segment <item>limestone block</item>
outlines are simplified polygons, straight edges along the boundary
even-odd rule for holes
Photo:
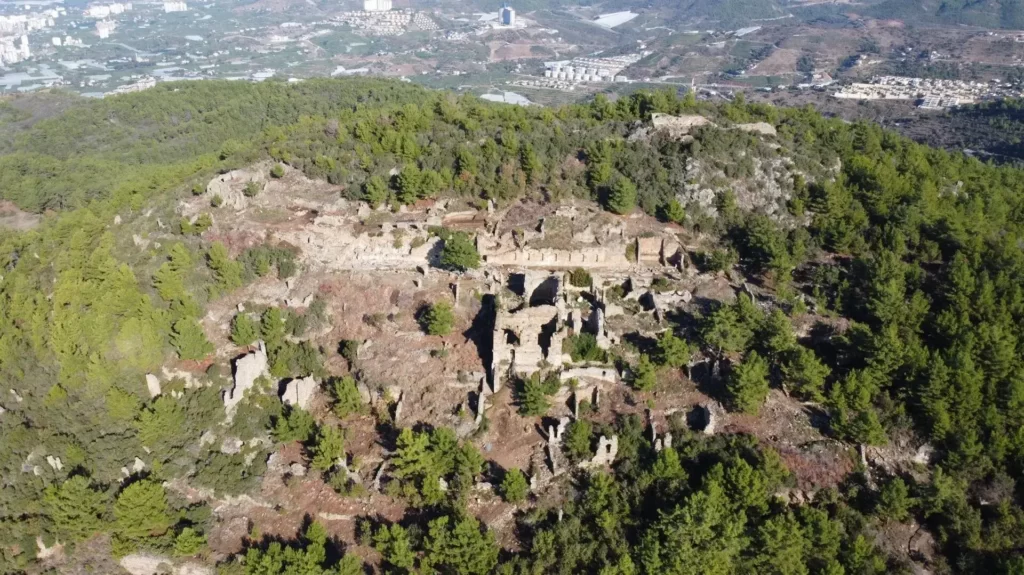
[[[121,559],[119,563],[122,568],[133,575],[155,575],[167,573],[172,563],[171,559],[165,556],[141,553],[127,555]]]
[[[146,374],[146,380],[147,388],[151,398],[155,398],[161,394],[161,384],[159,380],[156,375],[152,374]]]
[[[251,388],[259,377],[269,377],[267,356],[264,342],[259,342],[258,349],[235,361],[235,371],[233,388],[225,394],[224,399],[225,409],[228,414],[233,414],[235,408],[242,399],[245,392]]]
[[[308,410],[312,399],[318,386],[315,380],[311,377],[307,377],[302,379],[292,379],[286,386],[281,398],[283,403],[306,410]]]

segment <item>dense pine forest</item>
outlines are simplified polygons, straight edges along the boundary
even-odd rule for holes
[[[917,437],[936,449],[931,464],[912,475],[868,478],[862,469],[802,505],[774,497],[792,478],[779,456],[747,435],[691,436],[656,454],[638,417],[622,417],[613,425],[622,442],[613,473],[579,473],[558,508],[538,502],[516,516],[515,545],[499,544],[489,527],[465,511],[466,494],[485,467],[482,453],[444,429],[396,429],[395,492],[411,506],[401,523],[365,517],[357,541],[380,552],[376,568],[388,573],[703,573],[856,574],[910,572],[878,545],[879,524],[918,522],[937,542],[936,573],[1024,574],[1024,171],[922,146],[872,125],[824,118],[815,111],[732,102],[716,106],[667,91],[552,109],[501,105],[395,82],[360,79],[251,84],[223,82],[174,83],[136,94],[78,103],[61,115],[29,123],[13,104],[0,105],[0,128],[14,131],[0,143],[0,198],[43,218],[33,231],[0,231],[0,571],[42,573],[36,549],[60,541],[67,550],[107,545],[115,557],[141,550],[204,558],[212,510],[167,487],[181,479],[221,495],[242,495],[257,486],[268,455],[283,443],[299,443],[326,477],[344,446],[343,431],[279,404],[244,402],[230,426],[247,445],[228,455],[199,439],[224,418],[219,392],[229,385],[230,366],[202,363],[214,350],[197,323],[210,303],[273,269],[284,277],[295,264],[286,253],[258,249],[232,258],[223,246],[184,226],[179,241],[137,249],[128,229],[110,226],[193,193],[215,175],[266,158],[343,187],[346,199],[394,207],[443,196],[506,205],[523,200],[591,199],[613,213],[643,212],[700,234],[717,247],[693,259],[705,269],[739,272],[772,292],[790,316],[813,304],[818,312],[848,321],[848,329],[799,344],[784,313],[765,314],[742,298],[666,338],[653,361],[679,369],[671,350],[680,343],[734,360],[729,409],[755,412],[770,384],[821,407],[830,436],[849,445],[882,445],[899,437]],[[369,565],[314,522],[295,540],[278,541],[252,534],[247,552],[220,562],[221,573],[362,573]],[[324,357],[339,351],[311,348],[288,337],[328,318],[269,308],[260,322],[232,327],[238,344],[267,341],[275,377],[315,375],[330,380],[340,418],[356,410],[351,381],[324,372]],[[783,161],[802,176],[778,183],[792,196],[782,212],[770,216],[745,207],[740,192],[762,164]],[[143,377],[171,360],[203,365],[200,385],[150,399]],[[702,115],[714,121],[687,138],[635,137],[654,113]],[[714,209],[683,201],[688,161],[721,169]],[[498,480],[508,501],[526,498],[523,475],[512,469]],[[768,136],[726,128],[765,121],[778,133]],[[155,463],[133,471],[134,455],[146,451]],[[596,431],[570,428],[584,445]],[[247,441],[270,433],[271,444]]]

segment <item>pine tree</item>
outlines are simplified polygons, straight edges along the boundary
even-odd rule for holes
[[[781,369],[783,380],[794,394],[804,399],[814,401],[824,401],[823,393],[825,381],[831,372],[830,368],[819,360],[813,351],[802,346],[797,345],[784,355]]]
[[[786,352],[796,346],[796,337],[789,319],[782,310],[776,308],[763,321],[757,334],[758,348],[764,357],[770,361],[776,361]]]
[[[425,572],[446,572],[470,575],[483,575],[490,572],[496,566],[498,558],[498,547],[491,532],[481,532],[479,521],[472,517],[465,517],[452,524],[452,518],[445,516],[430,521],[426,538],[424,542],[424,553],[423,564]]]
[[[363,190],[363,195],[362,199],[368,203],[372,208],[376,208],[386,201],[389,193],[389,189],[385,180],[380,176],[371,176],[364,185]]]
[[[207,253],[207,264],[213,273],[215,284],[211,289],[212,293],[217,294],[229,292],[241,286],[243,265],[231,259],[227,249],[222,242],[214,242]]]
[[[278,418],[274,431],[275,438],[281,442],[289,442],[296,441],[304,443],[310,439],[313,434],[316,427],[315,421],[312,415],[307,411],[295,406],[287,408],[286,413],[282,416]]]
[[[518,469],[514,468],[507,471],[501,483],[500,490],[505,501],[512,503],[518,503],[525,500],[529,490],[529,485],[523,473]]]
[[[686,215],[683,206],[673,196],[664,206],[662,210],[663,217],[666,221],[678,224],[684,224]]]
[[[728,353],[742,352],[746,350],[754,334],[754,326],[744,317],[743,312],[745,305],[742,300],[749,302],[749,298],[741,293],[736,303],[732,305],[724,305],[719,307],[708,316],[702,319],[700,327],[700,333],[705,345],[717,351]]]
[[[175,539],[174,546],[174,555],[181,557],[192,556],[199,554],[206,545],[206,537],[201,533],[190,527],[184,527]]]
[[[591,438],[593,434],[593,426],[589,421],[581,419],[577,419],[568,426],[563,444],[565,450],[570,459],[575,462],[583,461],[590,458],[592,454],[591,447]]]
[[[285,322],[280,309],[275,307],[271,307],[263,312],[261,319],[261,335],[268,348],[273,349],[279,347],[284,341],[286,333]]]
[[[757,553],[755,561],[756,573],[771,575],[807,575],[806,558],[808,551],[808,543],[798,522],[790,511],[785,514],[770,518],[757,529],[756,544]]]
[[[531,144],[527,143],[520,149],[520,163],[523,171],[527,178],[527,182],[531,184],[536,184],[543,166],[536,154]]]
[[[344,447],[344,435],[341,430],[329,425],[322,425],[319,430],[316,441],[312,449],[313,455],[311,463],[312,468],[322,471],[327,471],[333,468],[345,454]]]
[[[163,263],[154,275],[154,284],[160,297],[166,302],[172,302],[187,299],[185,284],[186,275],[191,271],[193,264],[191,256],[187,248],[179,242],[171,247],[169,254],[169,261]]]
[[[662,333],[657,343],[657,359],[659,364],[675,369],[680,368],[688,363],[692,352],[687,342],[683,339],[676,336],[673,330],[669,329]]]
[[[769,369],[767,362],[755,351],[751,351],[742,362],[732,367],[728,377],[726,391],[731,405],[734,409],[747,413],[756,414],[769,393],[768,375]]]
[[[909,510],[913,502],[908,487],[901,477],[894,477],[893,479],[884,484],[880,492],[876,512],[881,517],[898,522],[906,521],[909,516]]]
[[[438,301],[425,310],[423,314],[422,321],[425,330],[429,335],[444,336],[450,334],[455,319],[451,304],[446,301]]]
[[[245,313],[238,313],[233,318],[231,324],[231,339],[233,343],[239,346],[246,347],[252,345],[256,341],[259,336],[259,326],[250,316]]]
[[[43,498],[44,509],[53,522],[60,540],[73,543],[87,539],[93,534],[103,529],[105,523],[102,519],[107,503],[104,494],[92,489],[88,478],[83,476],[72,476],[59,486],[52,485],[47,488]]]
[[[438,465],[433,452],[429,448],[431,439],[427,433],[416,433],[410,428],[405,428],[400,432],[397,442],[397,447],[391,461],[394,476],[400,479],[414,478],[435,473]]]
[[[415,565],[416,556],[407,531],[398,523],[381,527],[374,536],[374,546],[381,554],[386,562],[395,568],[407,572],[411,572]]]
[[[623,177],[619,177],[611,187],[608,193],[607,204],[607,208],[614,213],[624,215],[633,211],[636,207],[638,191],[635,184],[630,179]]]
[[[647,354],[641,354],[638,363],[633,368],[633,377],[632,384],[634,388],[640,391],[646,391],[651,389],[657,384],[657,368]]]
[[[474,269],[480,266],[480,257],[475,245],[469,235],[463,232],[454,232],[447,235],[444,239],[440,260],[442,267],[451,270],[463,272],[469,269]]]
[[[190,318],[183,318],[178,320],[172,325],[171,342],[177,351],[180,358],[186,360],[201,360],[214,351],[213,345],[208,341],[202,328],[196,321]]]
[[[424,197],[424,173],[414,164],[404,166],[398,176],[398,189],[396,195],[396,199],[402,204],[411,204],[422,197]]]
[[[519,391],[518,397],[520,413],[525,416],[541,416],[545,415],[550,407],[550,403],[547,398],[548,394],[543,383],[541,381],[539,373],[535,373],[527,377],[520,380]]]
[[[137,425],[139,432],[138,437],[142,444],[160,456],[170,458],[174,450],[182,447],[188,438],[181,432],[187,429],[187,414],[175,397],[166,394],[158,397],[145,409],[139,415]]]
[[[161,536],[174,524],[170,516],[165,490],[161,485],[150,480],[141,480],[126,487],[119,495],[114,505],[115,525],[115,534],[123,541],[137,543],[147,538]]]
[[[333,407],[335,414],[340,418],[344,418],[353,413],[361,413],[363,410],[363,403],[361,394],[359,392],[355,379],[350,376],[346,376],[341,378],[336,378],[332,380],[331,385],[332,394],[335,400]]]

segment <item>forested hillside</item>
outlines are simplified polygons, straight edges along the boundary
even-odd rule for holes
[[[320,80],[298,84],[184,83],[84,104],[68,114],[33,124],[0,157],[0,197],[47,218],[32,232],[0,234],[0,446],[0,572],[43,572],[35,556],[39,545],[89,550],[106,545],[118,557],[141,549],[218,561],[224,573],[359,573],[367,561],[390,573],[724,573],[847,574],[909,572],[909,566],[884,551],[880,525],[924,525],[937,543],[936,573],[1024,573],[1024,252],[1024,173],[919,145],[872,125],[826,119],[812,109],[783,109],[737,101],[718,106],[660,91],[554,109],[505,106],[380,80]],[[444,197],[507,205],[523,200],[591,199],[617,215],[639,210],[703,236],[715,249],[691,256],[706,271],[736,272],[774,294],[777,313],[766,314],[743,297],[702,317],[677,318],[651,361],[678,372],[677,340],[709,357],[730,358],[735,364],[725,393],[730,409],[755,413],[772,385],[811,403],[825,418],[828,435],[851,449],[910,436],[933,445],[934,458],[913,473],[869,479],[862,468],[809,502],[790,504],[775,496],[792,478],[779,456],[747,435],[688,436],[656,454],[635,416],[616,420],[620,455],[612,472],[578,473],[560,502],[537,501],[521,506],[512,545],[465,511],[473,479],[487,470],[482,452],[445,429],[390,429],[394,494],[410,506],[400,522],[367,515],[357,541],[333,541],[316,522],[298,539],[281,542],[249,533],[249,548],[233,557],[210,557],[204,540],[213,520],[207,503],[182,497],[181,482],[222,496],[251,493],[280,445],[295,445],[330,482],[337,476],[355,383],[325,369],[325,359],[340,352],[296,343],[304,330],[330,318],[271,307],[254,323],[232,326],[238,346],[265,340],[277,379],[314,374],[331,382],[336,417],[329,422],[254,397],[226,425],[218,394],[230,383],[199,323],[211,303],[273,270],[283,278],[295,271],[287,253],[258,248],[234,256],[187,221],[174,240],[140,246],[131,223],[160,199],[189,196],[217,173],[267,158],[342,187],[347,199],[393,207]],[[635,137],[654,113],[703,115],[716,123],[694,131],[693,138]],[[811,345],[798,344],[790,321],[810,307],[845,324],[820,325]],[[201,386],[179,382],[151,398],[145,376],[165,365],[189,372]],[[769,217],[747,197],[770,184],[791,197]],[[232,454],[199,439],[222,424],[245,443]],[[524,477],[509,469],[497,479],[506,500],[522,501]],[[574,422],[565,449],[587,451],[598,430]],[[701,177],[718,192],[711,207],[688,199],[685,189]],[[769,123],[775,136],[730,129],[751,121]],[[788,169],[779,183],[758,179],[769,164]],[[357,544],[377,550],[379,561],[348,552]],[[135,454],[146,452],[153,462],[136,469]]]
[[[877,17],[898,19],[908,21],[927,22],[995,28],[1020,29],[1024,24],[1024,8],[1018,0],[989,0],[977,2],[962,1],[922,2],[911,2],[904,0],[886,0],[871,8],[871,12]]]

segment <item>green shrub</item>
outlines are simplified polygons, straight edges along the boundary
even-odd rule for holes
[[[525,500],[529,491],[529,484],[524,474],[518,469],[514,468],[507,471],[502,481],[500,488],[501,493],[505,501],[511,503],[518,503]]]
[[[250,181],[244,186],[243,190],[243,194],[245,197],[252,198],[256,197],[263,189],[263,185],[255,181]]]
[[[603,363],[607,361],[607,353],[598,346],[595,334],[585,333],[573,334],[565,339],[563,345],[563,351],[568,351],[574,362],[590,362]]]
[[[428,335],[444,336],[449,334],[453,327],[455,318],[452,305],[446,301],[439,301],[430,306],[422,313],[421,322],[423,328]]]
[[[586,270],[582,268],[575,268],[570,274],[569,280],[571,285],[580,288],[590,288],[593,283],[592,275]]]

